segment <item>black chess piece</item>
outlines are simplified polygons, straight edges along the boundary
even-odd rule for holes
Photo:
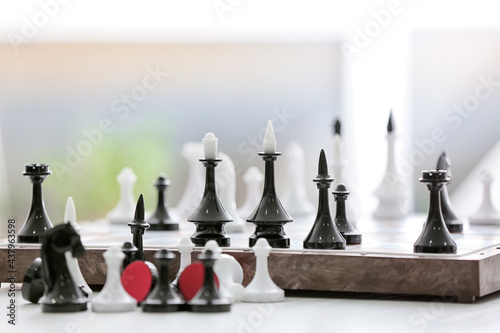
[[[135,213],[134,220],[128,223],[128,225],[131,229],[131,233],[133,234],[133,243],[138,250],[136,256],[136,260],[144,261],[143,242],[143,237],[145,230],[149,228],[149,224],[145,220],[145,212],[143,195],[140,193],[136,207]]]
[[[147,221],[150,225],[149,230],[179,230],[179,224],[170,214],[168,210],[167,202],[166,197],[166,191],[171,183],[165,176],[159,176],[157,180],[153,185],[157,188],[158,194],[158,200],[156,209],[152,217]]]
[[[173,253],[165,249],[162,249],[155,254],[156,263],[159,273],[159,279],[157,282],[156,286],[152,291],[148,297],[142,304],[142,308],[144,312],[173,312],[181,310],[185,303],[183,299],[178,294],[171,285],[169,279],[169,269],[171,262],[175,257]]]
[[[391,108],[387,128],[387,132],[390,133],[394,132],[395,126],[394,127],[393,113]]]
[[[138,249],[135,245],[130,242],[124,242],[123,246],[122,247],[122,251],[125,255],[122,266],[122,271],[132,262],[137,260]]]
[[[265,170],[263,195],[259,204],[253,212],[247,219],[247,221],[256,225],[255,232],[249,237],[249,246],[253,248],[258,238],[266,238],[270,246],[274,248],[290,248],[290,240],[286,235],[284,229],[284,225],[293,221],[293,220],[283,207],[277,195],[275,187],[275,183],[274,162],[281,153],[266,153],[262,152],[257,154],[262,157],[265,162]]]
[[[35,258],[29,266],[23,279],[22,290],[22,297],[27,301],[33,303],[38,303],[43,296],[45,289],[45,285],[43,282],[41,272],[42,266],[42,262],[41,258]]]
[[[336,119],[333,126],[334,134],[335,135],[339,135],[340,137],[341,133],[341,127],[342,129],[341,123],[339,119]]]
[[[196,227],[196,231],[191,237],[191,241],[197,246],[205,246],[206,242],[210,240],[215,240],[221,246],[230,246],[230,239],[225,230],[225,224],[234,221],[224,208],[217,194],[215,178],[215,167],[223,160],[218,157],[213,159],[200,159],[206,169],[206,176],[204,193],[200,203],[192,215],[188,219],[188,221],[194,223]]]
[[[26,221],[18,235],[18,242],[23,243],[41,243],[43,234],[48,230],[52,228],[53,226],[46,212],[42,194],[42,184],[46,177],[51,174],[48,164],[27,164],[23,175],[29,177],[33,185],[32,198],[31,207]]]
[[[347,198],[350,193],[345,185],[341,183],[336,188],[333,192],[332,192],[335,198],[336,204],[336,208],[335,223],[339,231],[345,240],[347,245],[361,244],[362,240],[362,234],[357,231],[352,225],[349,220],[346,213],[346,202]]]
[[[448,194],[447,185],[444,185],[441,191],[441,208],[444,220],[448,229],[451,233],[457,233],[463,231],[463,222],[457,218],[453,211],[450,199]],[[440,156],[437,165],[437,170],[446,170],[450,180],[448,184],[452,182],[451,167],[451,162],[444,151]]]
[[[345,239],[343,238],[331,216],[329,202],[328,191],[334,179],[328,174],[328,167],[325,153],[323,149],[322,149],[320,154],[318,166],[318,176],[313,180],[316,184],[319,190],[318,209],[316,218],[312,229],[303,243],[303,248],[314,249],[345,249],[346,243]]]
[[[414,245],[414,253],[457,253],[457,246],[446,226],[442,213],[441,200],[441,195],[443,187],[450,181],[446,170],[436,170],[434,171],[423,171],[420,181],[425,184],[430,191],[430,203],[428,217],[421,234]]]
[[[217,258],[218,260],[218,255],[214,254],[211,250],[207,249],[198,256],[198,258],[202,263],[204,267],[204,281],[202,286],[198,292],[188,303],[190,310],[194,312],[228,312],[231,308],[231,301],[222,297],[219,292],[215,282],[213,267]]]
[[[42,312],[75,312],[87,310],[87,297],[79,286],[77,286],[70,273],[67,264],[65,256],[65,252],[70,251],[73,257],[77,258],[83,256],[85,251],[78,233],[71,225],[63,223],[45,232],[41,249],[41,258],[42,262],[41,271],[42,280],[46,287],[42,303]]]

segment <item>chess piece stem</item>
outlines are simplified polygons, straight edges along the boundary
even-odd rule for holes
[[[171,182],[164,176],[159,176],[157,180],[153,185],[157,188],[158,196],[157,207],[152,217],[147,221],[150,225],[150,230],[179,230],[179,223],[172,218],[168,210],[166,198],[166,191]]]

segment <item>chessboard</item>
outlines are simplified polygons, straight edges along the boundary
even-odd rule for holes
[[[400,221],[377,221],[370,219],[358,219],[356,228],[362,233],[363,241],[361,245],[348,245],[345,250],[319,250],[303,249],[302,243],[311,227],[315,217],[300,218],[284,226],[292,245],[287,249],[273,249],[269,261],[269,272],[276,284],[285,290],[324,291],[435,296],[441,299],[455,299],[459,302],[472,303],[475,299],[500,290],[500,280],[496,278],[500,267],[500,226],[470,226],[466,224],[463,232],[452,234],[458,248],[457,254],[413,254],[413,245],[420,233],[427,216],[415,215]],[[112,224],[104,220],[80,222],[82,241],[87,251],[84,257],[80,259],[81,270],[89,285],[103,285],[106,278],[106,268],[102,254],[110,245],[120,245],[133,238],[127,225]],[[144,238],[144,251],[146,260],[154,262],[154,253],[162,248],[167,248],[178,254],[176,246],[182,236],[190,236],[194,230],[193,223],[181,222],[179,231],[146,231]],[[243,233],[230,233],[231,247],[223,247],[223,252],[234,256],[242,265],[244,272],[244,286],[249,283],[255,272],[255,257],[248,245],[248,238],[255,228],[250,222]],[[16,245],[16,270],[17,282],[21,282],[27,267],[40,253],[40,244],[20,244]],[[7,240],[3,238],[0,242],[0,282],[6,282],[9,275],[7,267],[8,251]],[[196,248],[191,259],[195,262],[201,248]],[[178,255],[171,271],[177,272],[179,262]]]

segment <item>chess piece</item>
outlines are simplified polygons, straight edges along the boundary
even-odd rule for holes
[[[342,236],[345,240],[347,245],[361,244],[362,240],[362,235],[353,227],[348,218],[346,212],[346,202],[347,198],[350,193],[344,184],[339,184],[333,192],[332,192],[335,197],[336,204],[336,208],[335,223],[338,229]]]
[[[137,247],[138,251],[136,257],[137,261],[138,260],[144,261],[143,242],[143,237],[145,230],[149,228],[149,224],[145,220],[145,216],[144,201],[143,196],[141,193],[138,199],[134,216],[134,220],[128,223],[128,225],[131,229],[131,233],[133,234],[133,243],[135,247]]]
[[[107,268],[107,275],[104,287],[98,295],[94,297],[92,304],[92,310],[95,312],[116,312],[133,311],[137,306],[136,300],[126,292],[122,284],[120,276],[121,269],[120,268],[125,257],[118,246],[111,246],[103,255]]]
[[[288,207],[287,212],[293,216],[306,216],[311,214],[314,212],[314,208],[307,197],[304,182],[304,171],[305,167],[304,152],[301,146],[296,141],[290,141],[287,151],[288,161],[286,170],[288,189],[283,198],[284,205]]]
[[[430,192],[430,203],[428,217],[421,234],[414,245],[414,253],[457,253],[457,246],[447,228],[443,217],[441,204],[442,202],[441,195],[444,185],[448,183],[450,179],[446,170],[437,170],[433,171],[423,171],[420,181],[426,185]]]
[[[233,218],[233,221],[225,226],[226,231],[236,233],[243,232],[246,222],[238,215],[235,198],[235,194],[236,181],[234,164],[229,156],[223,153],[220,153],[220,157],[225,161],[220,166],[216,176],[217,180],[217,186],[220,200],[227,213]]]
[[[18,242],[23,243],[41,243],[43,235],[45,232],[53,227],[45,209],[42,193],[42,184],[46,177],[51,174],[48,164],[29,164],[25,166],[24,176],[29,177],[32,184],[32,198],[31,207],[27,219],[18,235]]]
[[[274,168],[274,161],[282,154],[276,151],[276,141],[271,121],[269,120],[267,124],[263,145],[265,150],[259,154],[265,162],[265,173],[263,194],[260,202],[251,215],[247,219],[247,221],[256,225],[255,232],[249,237],[249,246],[253,247],[259,238],[266,238],[271,247],[280,248],[286,248],[290,247],[290,239],[285,236],[284,225],[293,221],[283,207],[277,195],[275,187]]]
[[[379,204],[373,214],[374,218],[381,220],[390,219],[404,219],[408,214],[408,209],[406,205],[407,197],[407,193],[405,189],[404,183],[396,168],[395,149],[395,142],[396,138],[395,133],[395,128],[391,111],[387,128],[388,153],[387,166],[383,179],[381,183],[375,192],[375,194],[378,198]]]
[[[255,274],[249,285],[244,289],[243,302],[257,303],[268,302],[281,302],[285,299],[284,291],[275,284],[269,275],[268,266],[268,258],[272,249],[265,238],[259,238],[252,249],[256,257],[256,267]]]
[[[158,200],[156,209],[152,217],[148,221],[150,226],[149,230],[179,230],[179,224],[170,214],[167,206],[166,199],[166,191],[171,182],[164,176],[159,176],[157,180],[153,185],[157,188],[158,194]]]
[[[203,284],[201,288],[198,292],[188,303],[190,310],[194,312],[228,312],[231,308],[231,302],[227,299],[221,296],[215,283],[213,267],[217,258],[217,257],[211,250],[207,249],[198,256],[198,258],[202,263],[205,271]]]
[[[330,187],[333,180],[328,173],[328,169],[327,162],[324,150],[322,149],[320,154],[318,166],[318,176],[313,180],[316,184],[319,190],[318,209],[316,219],[312,228],[306,239],[303,241],[303,247],[309,249],[345,249],[346,242],[337,228],[336,224],[333,220],[330,211],[328,190]]]
[[[462,232],[463,230],[463,222],[458,219],[454,213],[449,197],[447,188],[447,184],[445,184],[442,189],[440,195],[442,214],[448,229],[451,233]],[[451,162],[444,151],[440,156],[437,165],[437,170],[446,170],[449,180],[448,184],[451,183],[452,178],[451,171]]]
[[[341,134],[342,132],[342,126],[340,120],[336,119],[333,126],[333,158],[331,164],[333,177],[335,178],[332,184],[335,188],[339,184],[344,184],[348,187],[349,184],[344,173],[344,170],[347,165],[347,161],[344,159],[343,148],[343,142]],[[360,205],[355,206],[353,202],[355,198],[352,194],[350,200],[346,202],[346,208],[350,221],[353,226],[356,226],[357,215],[354,208]],[[331,198],[331,204],[335,206],[335,201],[333,195]]]
[[[203,148],[201,144],[197,142],[186,142],[182,148],[182,156],[188,161],[188,178],[184,193],[175,209],[178,216],[185,218],[189,216],[196,208],[202,197],[204,185],[204,168],[197,160],[203,153]]]
[[[110,223],[122,224],[127,223],[134,212],[134,201],[133,188],[137,178],[132,169],[127,167],[121,170],[120,174],[117,176],[117,180],[120,186],[120,196],[119,201],[117,205],[112,211],[107,214],[107,218]]]
[[[226,254],[221,254],[220,258],[215,261],[214,268],[214,272],[218,277],[220,286],[219,291],[222,297],[228,298],[233,302],[241,302],[244,292],[244,288],[242,284],[243,280],[243,270],[241,266],[238,262],[233,256]]]
[[[43,281],[41,272],[42,266],[42,262],[41,258],[35,258],[29,266],[26,271],[25,275],[23,279],[22,288],[22,297],[27,301],[33,303],[38,303],[43,296],[45,289],[45,285]]]
[[[177,288],[184,298],[184,299],[188,301],[194,298],[201,288],[204,282],[204,278],[205,270],[203,264],[200,262],[195,262],[184,269],[179,277]],[[215,283],[218,289],[219,283],[218,278],[214,272],[213,274]]]
[[[249,216],[257,206],[260,202],[260,198],[261,184],[263,179],[263,175],[257,167],[251,165],[247,170],[243,176],[243,179],[246,185],[246,193],[245,200],[243,204],[238,211],[240,216]]]
[[[483,196],[482,203],[474,214],[469,217],[470,224],[496,225],[500,223],[500,214],[493,204],[491,194],[491,186],[494,181],[494,179],[490,171],[486,170],[483,170],[480,176],[481,180],[483,184]]]
[[[177,245],[177,249],[178,249],[180,255],[180,259],[179,270],[176,276],[176,278],[173,282],[174,285],[177,285],[179,277],[182,272],[187,266],[191,265],[191,253],[193,252],[195,245],[191,242],[190,238],[185,236],[186,237],[182,237]]]
[[[82,244],[79,235],[71,225],[63,223],[53,228],[48,230],[44,233],[41,251],[41,257],[42,263],[41,272],[42,280],[46,287],[42,303],[42,312],[75,312],[87,310],[87,298],[82,290],[75,282],[68,268],[65,252],[69,251],[73,257],[77,258],[84,255],[85,249]]]
[[[73,279],[77,285],[84,289],[84,292],[89,300],[92,298],[93,292],[86,282],[81,272],[77,258],[73,257],[71,252],[67,251],[65,254],[66,261],[71,275]],[[81,228],[77,223],[75,206],[72,197],[68,197],[66,204],[64,218],[64,222],[71,225],[75,230],[78,234]]]
[[[172,312],[179,311],[184,304],[183,300],[171,286],[169,280],[169,270],[170,262],[176,257],[173,253],[165,249],[162,249],[155,254],[155,258],[159,274],[159,279],[155,287],[147,298],[142,304],[142,308],[144,312]]]
[[[121,282],[127,293],[135,299],[139,303],[145,300],[151,291],[157,284],[158,276],[158,272],[155,265],[146,261],[136,260],[128,265],[123,271],[121,277]]]
[[[122,270],[123,270],[131,263],[137,260],[138,249],[135,245],[130,242],[124,242],[122,249],[121,249],[125,256],[123,262],[122,266]]]
[[[213,133],[207,133],[203,140],[203,144],[205,155],[205,159],[200,159],[206,169],[206,174],[205,189],[200,203],[192,215],[188,219],[188,221],[194,223],[196,227],[196,231],[191,237],[191,241],[197,246],[204,246],[206,242],[213,239],[221,246],[230,246],[230,238],[226,233],[225,228],[225,224],[232,221],[231,216],[227,213],[219,199],[216,188],[215,175],[215,167],[223,160],[217,157],[217,139]]]

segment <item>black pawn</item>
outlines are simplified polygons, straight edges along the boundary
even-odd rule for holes
[[[441,208],[444,220],[448,229],[451,233],[457,233],[463,231],[463,222],[459,220],[453,212],[451,202],[448,194],[447,185],[444,185],[441,194]],[[444,151],[439,158],[437,165],[437,170],[446,170],[448,174],[450,180],[448,184],[451,183],[452,177],[450,168],[451,162]]]
[[[46,177],[51,174],[48,164],[27,164],[23,175],[29,177],[33,185],[32,200],[31,207],[26,221],[18,235],[18,242],[23,243],[41,243],[43,234],[49,229],[54,228],[46,212],[43,200],[42,191],[42,184]]]
[[[333,128],[334,135],[339,135],[340,137],[341,133],[341,127],[342,129],[341,123],[339,119],[336,119],[334,123]]]
[[[158,200],[156,209],[152,217],[147,221],[150,225],[150,230],[179,230],[179,223],[169,215],[166,199],[166,191],[168,187],[171,183],[167,178],[163,176],[159,176],[157,180],[153,185],[157,188],[158,194]]]
[[[131,229],[131,233],[133,234],[133,243],[138,250],[136,256],[136,260],[144,261],[143,242],[143,237],[145,230],[149,228],[149,224],[145,220],[145,212],[143,195],[141,194],[138,199],[135,212],[134,220],[128,223],[128,225]]]
[[[228,312],[231,308],[231,302],[227,299],[222,297],[219,292],[215,282],[213,268],[215,261],[218,257],[212,251],[207,249],[198,256],[198,258],[202,263],[204,267],[204,281],[202,286],[196,295],[188,303],[191,311],[196,312]]]
[[[171,261],[176,257],[173,253],[165,249],[162,249],[155,254],[156,263],[159,273],[159,278],[154,289],[148,297],[142,304],[142,308],[144,312],[173,312],[181,310],[184,303],[184,301],[171,286],[169,279],[169,268]]]
[[[335,198],[336,204],[336,210],[335,223],[339,231],[345,240],[347,245],[357,244],[361,244],[362,240],[362,234],[357,231],[352,225],[349,220],[346,213],[346,206],[345,202],[347,198],[350,193],[347,189],[345,185],[341,183],[336,187],[335,191],[332,192]]]
[[[438,171],[423,171],[420,181],[425,184],[430,191],[430,204],[428,217],[421,234],[414,245],[414,253],[456,253],[457,249],[457,246],[447,228],[443,217],[440,197],[444,186],[450,181],[446,170],[440,170]]]
[[[137,257],[138,249],[135,245],[130,242],[125,242],[122,247],[122,251],[125,255],[125,258],[123,259],[122,270],[123,270],[132,262],[137,260]]]
[[[41,258],[36,258],[29,266],[23,279],[22,290],[22,297],[27,301],[33,303],[38,303],[43,296],[45,289],[45,285],[43,282],[41,272],[42,266],[42,262]]]
[[[293,220],[283,207],[277,195],[275,187],[275,182],[274,163],[282,153],[276,153],[257,153],[262,157],[265,162],[264,189],[262,198],[259,204],[253,212],[247,219],[247,221],[256,225],[255,233],[249,237],[249,246],[253,247],[259,238],[266,238],[270,246],[274,248],[290,248],[290,240],[286,235],[284,229],[284,225],[293,221]]]
[[[196,227],[196,231],[191,237],[191,241],[197,246],[204,246],[210,240],[215,240],[219,246],[230,246],[230,239],[225,230],[225,224],[234,220],[231,217],[226,211],[221,203],[217,193],[215,179],[215,168],[222,159],[217,158],[215,159],[200,159],[206,169],[206,174],[204,194],[200,203],[192,215],[188,219],[188,221],[194,223]]]
[[[328,191],[334,179],[328,174],[328,166],[324,150],[322,149],[320,154],[318,166],[318,176],[313,180],[316,184],[319,190],[318,210],[315,222],[309,234],[303,243],[303,247],[309,249],[345,249],[346,243],[336,226],[331,216],[329,204]]]

